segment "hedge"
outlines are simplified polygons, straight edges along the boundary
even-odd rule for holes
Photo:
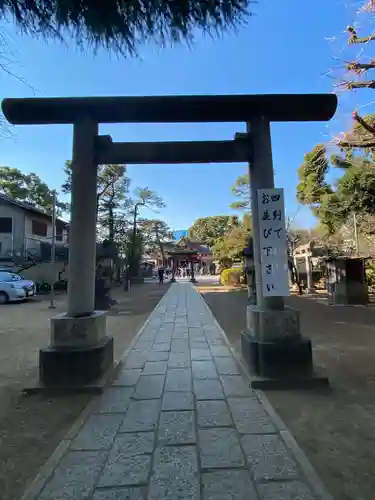
[[[226,269],[221,272],[220,278],[221,284],[226,285],[238,285],[241,283],[243,274],[243,270],[238,268],[229,268],[231,269]]]

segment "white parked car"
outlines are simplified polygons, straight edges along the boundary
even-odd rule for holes
[[[0,270],[0,304],[24,300],[35,295],[36,291],[35,283],[29,280],[26,280],[22,277],[10,271],[6,271]]]

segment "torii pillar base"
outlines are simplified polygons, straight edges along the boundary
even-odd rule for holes
[[[95,311],[92,315],[79,318],[70,317],[65,314],[61,314],[51,319],[51,346],[39,350],[39,376],[41,384],[47,387],[78,387],[93,383],[98,380],[113,367],[113,337],[106,336],[106,311]]]
[[[311,340],[302,336],[300,332],[299,311],[286,307],[282,310],[261,309],[258,305],[248,305],[247,310],[247,329],[241,332],[241,339],[242,355],[252,378],[251,387],[258,389],[270,390],[285,389],[295,389],[311,387],[325,387],[329,385],[328,378],[317,375],[314,371],[313,364],[313,357]]]

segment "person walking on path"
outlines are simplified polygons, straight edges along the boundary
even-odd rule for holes
[[[160,268],[159,266],[158,272],[159,280],[159,284],[163,284],[164,282],[164,268],[162,265]]]

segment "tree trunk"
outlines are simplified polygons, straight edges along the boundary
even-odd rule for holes
[[[135,249],[136,239],[137,219],[138,205],[136,204],[134,209],[133,230],[132,235],[131,252],[130,250],[129,274],[130,278],[133,277],[134,271],[134,263]]]
[[[109,208],[108,217],[108,224],[109,236],[109,240],[112,244],[114,241],[115,236],[114,219],[114,215],[113,206],[112,204]]]

